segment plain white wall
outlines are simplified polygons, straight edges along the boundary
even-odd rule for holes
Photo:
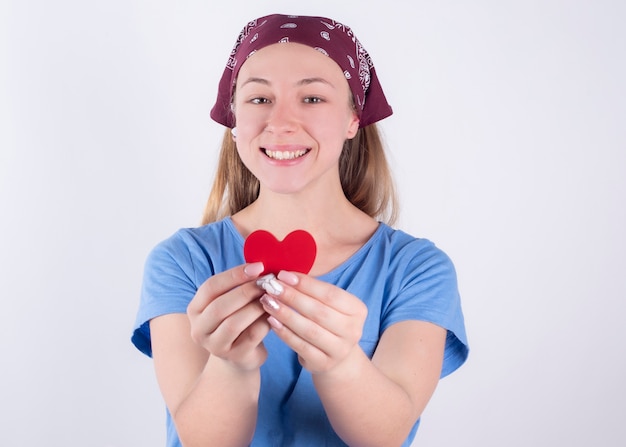
[[[621,1],[320,1],[307,5],[285,0],[268,2],[146,1],[11,0],[0,2],[0,403],[0,431],[3,445],[125,447],[163,445],[164,410],[149,360],[132,348],[129,338],[137,303],[144,259],[151,247],[180,227],[197,225],[208,192],[222,129],[208,118],[221,70],[238,31],[248,19],[274,12],[327,15],[350,24],[372,55],[395,114],[383,123],[404,206],[401,227],[414,235],[430,238],[451,255],[457,266],[472,351],[467,365],[442,382],[425,414],[415,446],[617,446],[626,438],[626,355],[622,323],[626,307],[626,174],[626,4]]]

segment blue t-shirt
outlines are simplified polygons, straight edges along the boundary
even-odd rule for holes
[[[441,378],[448,375],[459,367],[467,358],[468,346],[454,267],[448,256],[428,240],[416,238],[381,223],[375,233],[354,255],[330,272],[318,277],[357,296],[367,305],[368,311],[360,346],[371,359],[382,332],[392,324],[408,320],[429,321],[448,330]],[[154,248],[146,262],[140,304],[132,339],[135,346],[146,355],[151,356],[149,320],[158,316],[171,313],[184,313],[200,285],[212,275],[244,263],[243,248],[244,240],[229,217],[198,228],[180,230]],[[311,374],[300,366],[296,354],[271,331],[264,341],[269,356],[261,368],[261,389],[259,397],[257,425],[252,443],[254,447],[282,446],[313,447],[346,445],[333,431],[313,384]],[[167,413],[167,447],[181,446],[172,419]],[[403,446],[410,446],[418,427],[418,420]]]

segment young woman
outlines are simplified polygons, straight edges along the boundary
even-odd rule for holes
[[[132,342],[143,352],[153,357],[158,382],[168,410],[168,446],[409,446],[415,434],[420,417],[439,380],[465,362],[468,351],[454,268],[448,257],[427,240],[418,239],[390,227],[396,212],[391,178],[375,123],[392,114],[368,54],[347,26],[327,18],[273,15],[251,21],[241,32],[224,71],[211,117],[227,127],[214,186],[208,201],[203,227],[181,230],[155,248],[147,260],[140,307]],[[297,228],[311,233],[317,245],[317,255],[309,274],[282,270],[270,283],[257,281],[264,268],[262,263],[244,263],[243,240],[259,228],[271,232],[280,240]]]

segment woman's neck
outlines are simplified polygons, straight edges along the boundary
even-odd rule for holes
[[[267,192],[260,194],[257,200],[248,207],[232,216],[233,223],[245,239],[253,231],[261,229],[271,232],[277,239],[282,240],[292,231],[299,229],[309,232],[316,241],[318,252],[311,274],[319,275],[330,271],[345,261],[369,240],[378,227],[378,222],[351,204],[341,192],[341,197],[317,194],[307,197],[303,194],[295,195],[283,195]]]
[[[303,229],[312,234],[318,242],[357,239],[362,239],[363,232],[371,234],[371,229],[377,226],[375,220],[368,216],[349,202],[342,192],[338,194],[278,194],[271,192],[261,191],[257,200],[249,206],[233,216],[233,221],[244,237],[258,229],[263,229],[272,233],[279,239],[283,239],[288,233],[297,229]]]

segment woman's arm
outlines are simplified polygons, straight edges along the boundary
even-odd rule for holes
[[[188,315],[170,314],[155,318],[150,323],[153,356],[157,378],[162,394],[175,423],[180,440],[185,447],[213,445],[228,446],[245,446],[250,443],[255,429],[260,381],[259,368],[267,356],[262,340],[269,330],[263,311],[258,302],[259,290],[252,280],[256,274],[245,273],[243,266],[213,277],[203,284],[189,306]]]
[[[402,445],[414,424],[421,415],[433,393],[440,377],[446,334],[445,329],[430,323],[417,321],[406,321],[392,325],[383,333],[372,360],[368,359],[361,349],[356,348],[345,361],[336,368],[313,376],[314,382],[336,433],[349,445],[368,446],[387,446]]]
[[[273,316],[270,320],[277,335],[299,354],[300,363],[312,373],[314,383],[335,431],[348,445],[369,446],[393,446],[402,444],[425,407],[435,388],[441,372],[446,335],[446,330],[429,322],[407,321],[394,324],[384,331],[371,362],[358,345],[367,311],[360,300],[342,289],[305,275],[281,272],[278,277],[284,285],[278,294],[262,297],[266,311]]]

